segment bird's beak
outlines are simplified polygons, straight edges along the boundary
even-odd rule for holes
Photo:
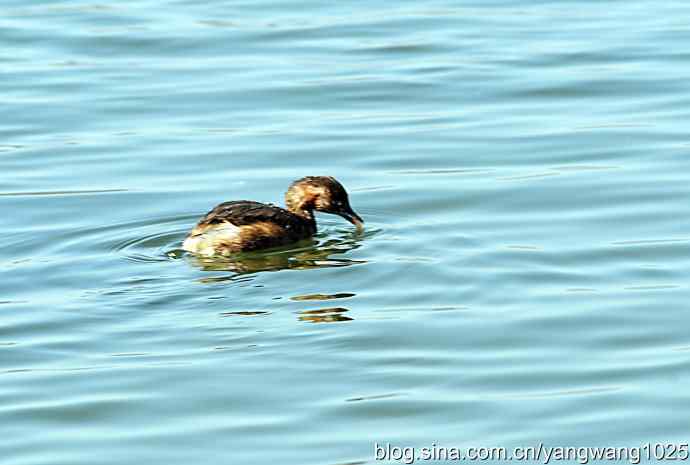
[[[357,227],[357,229],[360,233],[364,227],[364,223],[361,217],[354,212],[349,206],[348,208],[338,214]]]

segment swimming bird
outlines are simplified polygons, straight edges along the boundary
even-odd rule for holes
[[[183,249],[200,255],[229,255],[236,252],[249,251],[285,245],[314,236],[317,230],[314,211],[335,214],[344,218],[356,226],[359,231],[363,229],[363,220],[354,211],[350,205],[348,195],[345,189],[335,178],[328,176],[308,176],[293,182],[285,194],[286,209],[274,205],[245,200],[231,201],[219,204],[203,217],[192,230],[183,243]]]

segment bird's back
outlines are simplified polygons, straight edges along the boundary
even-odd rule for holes
[[[253,201],[240,200],[221,203],[214,208],[201,219],[184,241],[183,248],[188,251],[204,255],[226,255],[234,252],[255,250],[264,248],[280,246],[310,237],[316,232],[315,223],[277,206]]]

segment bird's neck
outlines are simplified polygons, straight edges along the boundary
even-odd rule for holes
[[[302,205],[296,206],[287,205],[287,210],[296,215],[302,218],[311,222],[315,221],[313,209],[309,208],[304,208]]]
[[[288,207],[288,211],[301,219],[309,234],[315,234],[317,230],[316,222],[313,211],[312,209],[304,209],[293,207],[292,208]]]
[[[298,185],[294,185],[286,192],[285,201],[287,210],[311,223],[315,224],[314,213],[314,197],[302,186]]]

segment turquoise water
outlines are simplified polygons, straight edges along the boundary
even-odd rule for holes
[[[74,464],[376,464],[374,443],[414,447],[622,446],[688,442],[690,210],[689,4],[680,1],[426,2],[25,1],[5,0],[1,17],[0,220],[0,453],[3,465]],[[338,217],[319,216],[320,233],[312,243],[226,261],[200,260],[178,251],[185,234],[202,214],[222,200],[247,199],[279,203],[291,180],[320,173],[336,176],[350,191],[352,204],[368,225],[362,236]]]

